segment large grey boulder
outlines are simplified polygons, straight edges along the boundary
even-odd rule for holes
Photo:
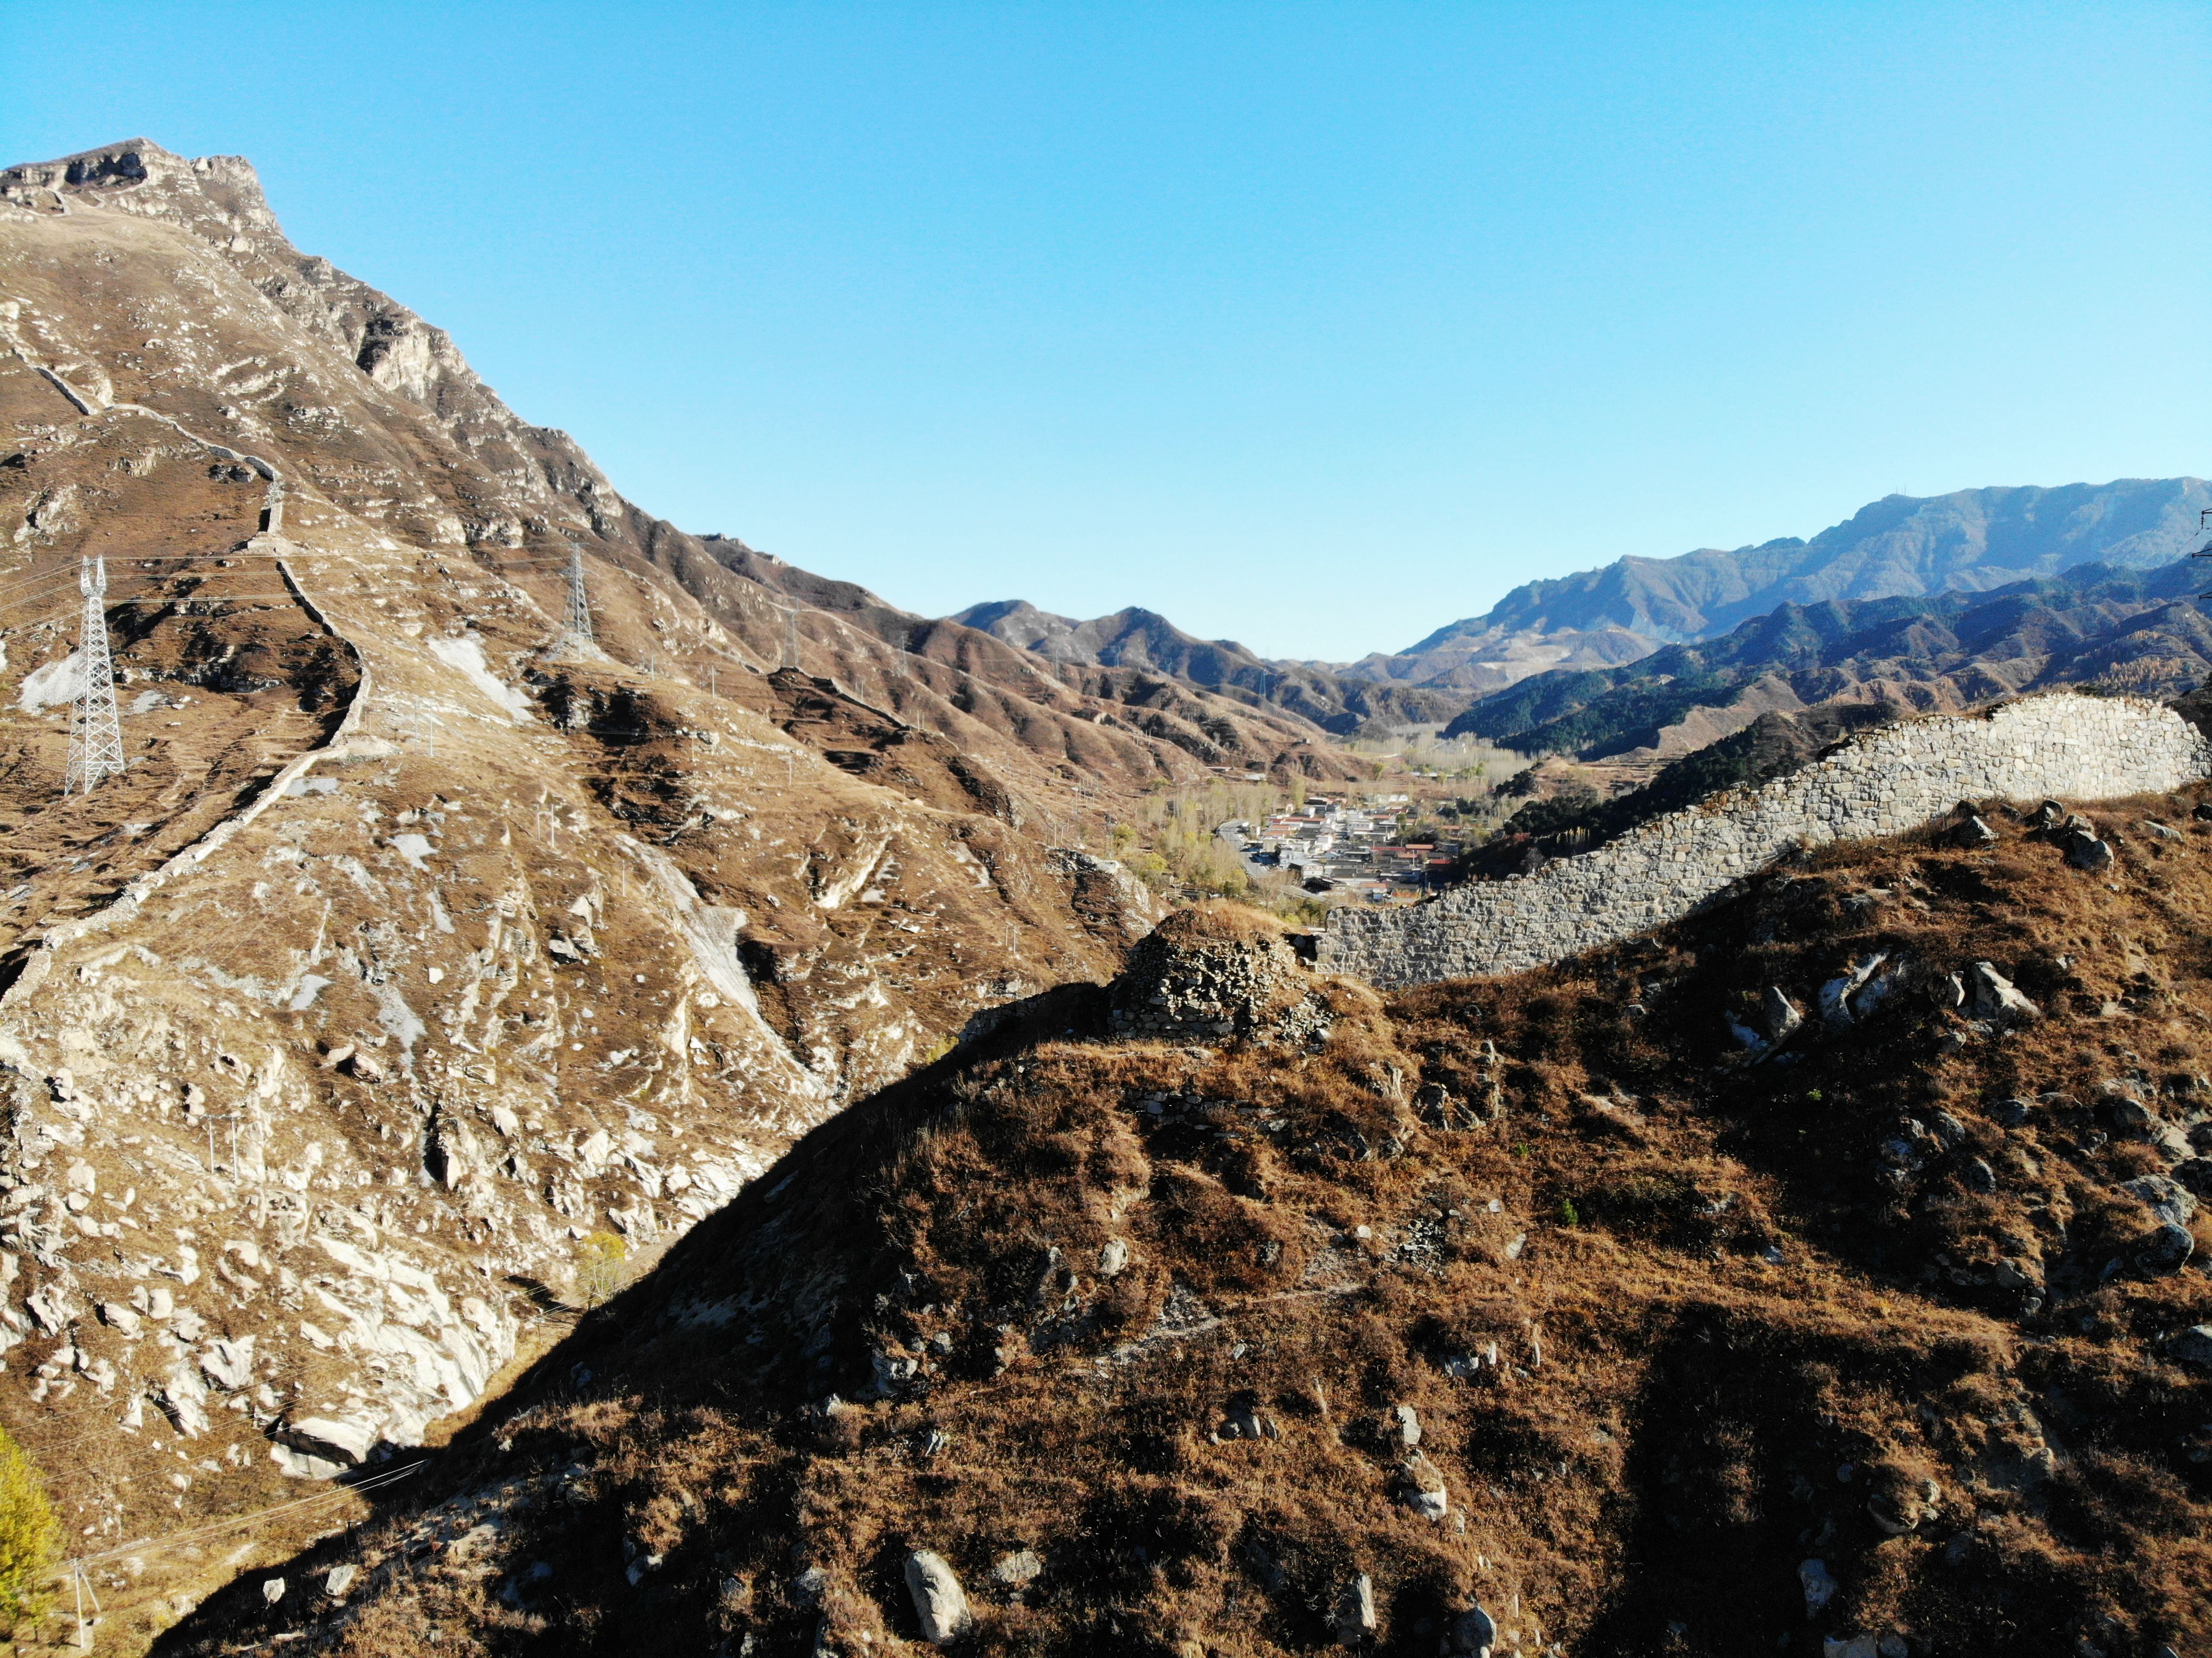
[[[973,1620],[963,1589],[948,1562],[932,1551],[917,1550],[908,1553],[903,1573],[926,1640],[934,1646],[951,1645],[969,1629]]]
[[[2099,872],[2109,868],[2113,860],[2113,853],[2108,843],[2085,829],[2077,829],[2064,835],[2062,841],[2067,860],[2074,867],[2090,872]]]
[[[2136,1252],[2136,1263],[2147,1272],[2159,1275],[2178,1272],[2188,1262],[2194,1250],[2194,1237],[2186,1227],[2169,1222],[2158,1227]]]
[[[1490,1658],[1498,1637],[1497,1624],[1479,1601],[1472,1603],[1450,1623],[1441,1649],[1445,1658]]]
[[[2025,1023],[2041,1017],[2041,1007],[2021,993],[1988,961],[1979,959],[1972,963],[1967,978],[1974,1015],[2003,1023]]]
[[[2150,1174],[2123,1182],[2119,1188],[2144,1205],[2156,1219],[2164,1224],[2185,1227],[2195,1217],[2198,1206],[2196,1197],[2179,1181],[2166,1175]]]

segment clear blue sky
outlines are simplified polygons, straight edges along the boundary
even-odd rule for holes
[[[524,417],[572,430],[633,499],[691,529],[719,530],[927,613],[1013,595],[1081,616],[1138,603],[1273,654],[1339,658],[1403,645],[1538,574],[1818,530],[1884,493],[2212,471],[2212,7],[2172,5],[80,5],[52,16],[21,1],[0,11],[37,40],[0,102],[0,161],[35,160],[141,133],[179,151],[247,154],[292,236],[441,324]]]

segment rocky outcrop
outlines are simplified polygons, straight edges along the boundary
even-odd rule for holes
[[[2170,708],[2142,699],[2058,694],[2012,701],[1981,716],[1930,718],[1884,728],[1853,740],[1817,764],[1746,794],[1723,794],[1698,807],[1648,822],[1600,850],[1509,880],[1467,885],[1409,911],[1333,911],[1318,952],[1321,965],[1388,987],[1521,971],[1631,936],[1679,917],[1790,849],[1917,829],[1965,799],[2104,799],[2172,790],[2212,774],[2212,743]]]

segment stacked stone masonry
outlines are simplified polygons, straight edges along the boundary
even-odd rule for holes
[[[1115,1036],[1128,1039],[1206,1042],[1233,1037],[1266,1043],[1302,1044],[1324,1037],[1333,1021],[1325,1003],[1310,988],[1303,966],[1288,944],[1277,938],[1237,940],[1168,937],[1158,930],[1134,946],[1125,969],[1112,986],[1109,1018]]]
[[[1984,714],[1921,719],[1868,732],[1805,769],[1751,791],[1725,793],[1689,810],[1650,821],[1600,849],[1506,881],[1471,884],[1413,909],[1334,912],[1318,948],[1318,964],[1387,988],[1525,970],[1625,938],[1674,920],[1796,847],[1895,834],[1923,826],[1966,799],[2091,800],[2171,791],[2212,774],[2212,743],[2172,709],[2150,701],[2057,693],[2010,702]]]

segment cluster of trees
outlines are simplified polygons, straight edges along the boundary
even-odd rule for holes
[[[1287,878],[1253,878],[1234,847],[1224,841],[1216,831],[1225,822],[1260,823],[1285,805],[1285,793],[1274,785],[1243,783],[1215,779],[1204,785],[1152,794],[1141,802],[1136,820],[1115,824],[1114,853],[1134,874],[1168,896],[1231,898],[1300,921],[1317,921],[1323,907]],[[1304,782],[1293,778],[1288,798],[1293,808],[1304,803]]]

